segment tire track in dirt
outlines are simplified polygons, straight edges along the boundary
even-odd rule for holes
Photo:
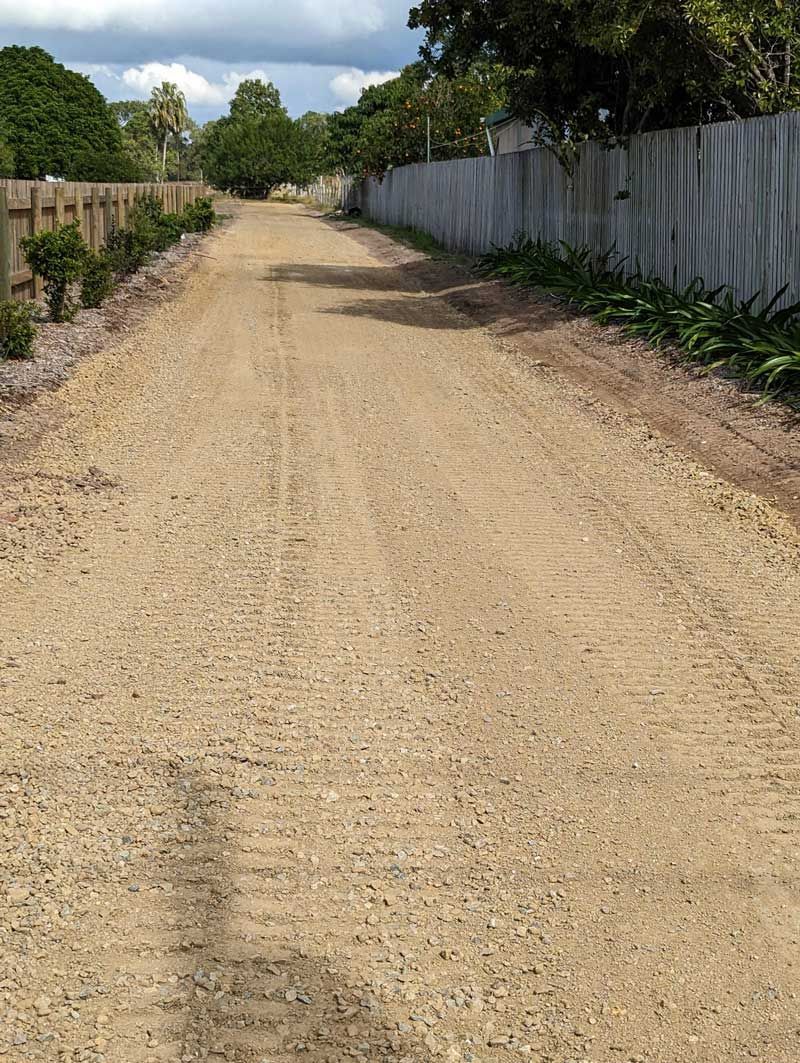
[[[628,677],[636,660],[658,661],[657,645],[668,645],[673,630],[683,629],[676,662],[662,662],[648,680],[658,694],[647,694],[648,677],[636,676],[635,687],[622,687],[620,694],[639,697],[638,711],[662,719],[664,727],[683,734],[674,717],[691,716],[692,703],[700,696],[713,699],[713,692],[734,683],[744,719],[728,718],[729,726],[712,739],[720,748],[718,756],[729,759],[733,733],[746,733],[749,742],[740,749],[742,771],[746,766],[748,785],[741,790],[745,802],[784,797],[786,807],[768,810],[776,832],[785,834],[796,815],[797,790],[775,778],[786,764],[798,761],[794,680],[798,647],[793,635],[794,590],[781,601],[774,588],[761,597],[763,612],[753,609],[753,593],[725,601],[714,589],[740,578],[742,558],[738,553],[732,565],[719,555],[719,536],[699,531],[695,543],[669,513],[661,520],[649,480],[618,477],[617,469],[588,447],[558,455],[541,430],[530,428],[530,411],[521,406],[518,374],[508,373],[515,383],[498,389],[492,368],[481,379],[480,397],[498,390],[495,418],[504,436],[495,443],[517,449],[508,435],[508,418],[516,411],[523,431],[539,448],[538,472],[550,471],[550,481],[536,483],[536,497],[520,498],[516,470],[509,479],[511,491],[500,500],[496,496],[503,483],[492,480],[484,494],[477,497],[468,527],[479,527],[480,513],[501,511],[503,535],[512,527],[523,578],[530,557],[541,567],[552,543],[556,552],[545,583],[549,597],[564,600],[563,557],[584,554],[590,538],[580,532],[595,531],[590,541],[624,542],[628,556],[642,568],[642,578],[661,586],[652,596],[679,603],[680,613],[669,615],[646,645],[624,647],[624,639],[631,635],[639,642],[648,623],[633,613],[631,588],[613,579],[619,564],[613,556],[593,572],[592,586],[582,585],[568,597],[578,614],[567,608],[561,619],[571,625],[570,635],[590,643],[597,624],[618,634],[606,654],[594,652],[590,663],[599,678],[614,682],[615,662],[624,658]],[[475,439],[469,425],[450,423],[445,440],[425,439],[440,423],[441,395],[429,407],[414,410],[417,432],[413,445],[423,439],[431,452],[455,444],[466,452]],[[698,695],[696,669],[716,668],[720,660],[731,673],[708,677],[712,689]],[[424,310],[425,298],[406,298],[402,312],[409,323]],[[479,469],[492,459],[484,452],[460,479],[480,483]],[[541,514],[542,496],[558,500],[559,512],[550,511],[546,523]],[[545,526],[532,541],[527,515]],[[757,745],[768,730],[776,738],[764,753]],[[707,725],[710,713],[705,708],[694,715]],[[773,660],[786,661],[787,669],[776,668]],[[708,760],[709,744],[705,744],[700,757]],[[683,657],[691,654],[691,668],[685,668]],[[715,615],[711,632],[707,623],[712,610]],[[572,490],[564,492],[562,483],[569,479]],[[753,562],[764,569],[764,555]],[[764,784],[761,792],[753,783],[758,778]],[[688,519],[702,515],[698,506]],[[699,767],[706,779],[709,765]]]

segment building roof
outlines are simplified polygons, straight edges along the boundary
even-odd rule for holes
[[[512,116],[506,108],[500,108],[483,119],[484,124],[487,126],[495,126],[512,118]]]

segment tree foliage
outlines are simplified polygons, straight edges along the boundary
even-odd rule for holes
[[[258,79],[245,79],[239,85],[230,104],[230,116],[234,119],[262,117],[271,113],[276,110],[286,111],[282,104],[279,91],[272,82],[264,82]]]
[[[300,116],[296,121],[302,141],[304,157],[307,170],[312,178],[331,171],[330,161],[331,157],[331,126],[334,116],[320,112],[309,111]]]
[[[125,152],[137,174],[137,180],[151,182],[160,180],[163,172],[162,167],[163,144],[151,121],[149,102],[140,100],[113,101],[109,106],[120,127]],[[188,114],[183,121],[184,128],[177,134],[167,134],[166,174],[168,180],[196,180],[200,178],[202,166],[200,158],[205,127],[200,127]]]
[[[233,120],[218,120],[210,136],[206,147],[205,160],[209,177],[216,186],[245,196],[266,198],[275,188],[284,183],[304,184],[315,176],[309,168],[304,139],[298,125],[282,111],[276,109],[270,114]]]
[[[63,225],[55,230],[46,229],[22,238],[20,246],[32,271],[43,279],[45,297],[53,322],[69,321],[77,308],[70,298],[69,288],[82,274],[88,249],[82,237],[77,220],[68,225]]]
[[[800,6],[783,0],[468,0],[423,0],[411,11],[409,25],[427,31],[422,55],[447,75],[462,70],[479,58],[502,64],[508,71],[509,107],[513,113],[531,123],[543,141],[586,138],[612,139],[651,129],[774,113],[800,105],[800,68],[794,58],[800,47]]]
[[[273,189],[284,183],[305,184],[320,172],[316,167],[308,125],[303,120],[293,121],[282,105],[278,91],[270,84],[247,81],[241,84],[231,104],[230,114],[211,124],[204,139],[202,157],[208,177],[216,186],[247,196],[267,197]]]
[[[150,120],[148,103],[140,100],[124,100],[110,103],[109,107],[119,125],[125,153],[137,175],[137,181],[155,181],[161,176],[160,148]]]
[[[11,146],[0,139],[0,177],[13,177],[15,173],[15,155]]]
[[[153,88],[148,106],[148,114],[151,125],[161,144],[161,172],[163,181],[167,176],[167,153],[170,136],[180,137],[188,124],[188,114],[185,95],[173,82],[162,82],[161,86]]]
[[[487,63],[472,63],[463,73],[453,77],[431,76],[425,63],[419,62],[404,68],[398,77],[363,91],[357,104],[330,118],[328,132],[330,159],[337,168],[366,175],[381,175],[392,166],[421,161],[427,159],[427,122],[430,117],[432,160],[481,155],[488,150],[480,119],[497,109],[505,101],[502,74]]]
[[[124,152],[120,130],[103,97],[86,77],[67,69],[39,47],[8,46],[0,50],[0,138],[14,154],[14,177],[34,179],[50,175],[76,180],[130,180],[130,167]]]

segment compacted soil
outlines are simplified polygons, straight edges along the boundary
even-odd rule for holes
[[[290,205],[244,205],[234,223],[211,240],[179,292],[7,422],[0,451],[0,1059],[50,1061],[400,1062],[795,1063],[800,1057],[798,840],[800,797],[798,538],[791,522],[766,503],[725,483],[653,431],[498,337],[355,238]]]

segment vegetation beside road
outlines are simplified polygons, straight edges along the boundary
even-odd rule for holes
[[[51,175],[78,181],[133,181],[137,179],[136,169],[126,152],[121,131],[103,96],[87,78],[57,63],[42,48],[11,46],[0,49],[0,177],[36,179]]]
[[[339,171],[366,176],[380,176],[392,167],[426,160],[428,151],[428,118],[430,122],[430,156],[433,161],[488,155],[488,142],[480,120],[501,107],[505,99],[503,70],[494,65],[476,60],[454,78],[432,73],[427,63],[417,62],[405,67],[398,76],[379,85],[365,88],[356,104],[328,117],[326,150],[329,172]]]
[[[295,119],[290,117],[274,84],[254,78],[245,79],[236,89],[227,114],[200,127],[190,116],[185,97],[178,86],[166,81],[152,90],[150,99],[107,102],[86,76],[67,69],[41,48],[13,46],[0,49],[0,177],[37,180],[49,176],[68,180],[141,182],[210,179],[216,186],[250,196],[267,196],[281,184],[305,185],[319,175],[337,172],[380,175],[393,166],[426,159],[430,118],[431,158],[438,160],[484,154],[489,150],[480,119],[503,104],[503,74],[495,65],[476,62],[454,78],[432,73],[424,62],[413,63],[383,84],[365,88],[358,102],[340,113],[308,112]]]
[[[186,206],[180,214],[165,213],[158,198],[150,196],[139,200],[131,213],[130,224],[125,228],[112,228],[105,247],[98,252],[87,247],[76,221],[53,230],[43,230],[22,239],[21,246],[31,270],[43,280],[44,295],[49,319],[56,324],[71,321],[81,306],[88,309],[98,308],[107,300],[118,283],[137,272],[147,264],[155,253],[164,251],[181,240],[183,234],[207,232],[218,220],[210,198],[201,198]],[[36,331],[33,321],[37,305],[10,301],[0,303],[0,360],[33,356]]]
[[[267,198],[274,189],[285,183],[305,185],[318,175],[323,164],[318,157],[314,140],[301,120],[291,119],[274,84],[249,79],[239,86],[231,102],[228,114],[209,124],[205,140],[204,155],[207,176],[217,187],[248,197]]]
[[[781,289],[760,309],[755,309],[763,293],[738,301],[725,287],[708,291],[699,277],[683,289],[656,278],[628,273],[625,261],[615,261],[611,253],[596,258],[588,248],[573,248],[520,236],[511,246],[494,250],[481,258],[477,269],[486,276],[499,277],[515,285],[541,289],[592,314],[599,323],[620,325],[627,335],[658,345],[675,344],[684,359],[708,372],[720,368],[758,388],[765,399],[780,394],[793,403],[800,403],[800,303],[775,309],[786,289]]]
[[[606,0],[493,0],[422,0],[410,13],[410,27],[426,31],[422,55],[437,73],[452,77],[478,60],[497,63],[504,69],[508,110],[531,126],[534,138],[561,150],[568,144],[589,139],[614,141],[647,131],[773,114],[800,108],[800,6],[781,0],[632,0],[623,4]]]

